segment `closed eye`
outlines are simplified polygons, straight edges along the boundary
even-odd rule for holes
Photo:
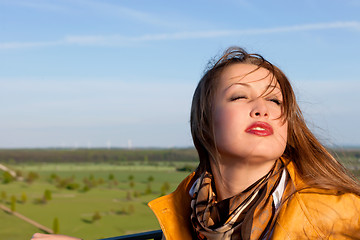
[[[245,96],[234,96],[236,97],[232,97],[231,96],[230,101],[235,101],[241,99],[247,99],[247,97]]]
[[[272,98],[268,100],[275,103],[275,104],[280,106],[282,103],[279,99],[275,98]]]

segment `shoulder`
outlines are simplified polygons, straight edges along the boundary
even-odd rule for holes
[[[334,194],[325,190],[315,189],[314,193],[308,192],[299,192],[296,197],[304,212],[310,224],[319,230],[319,232],[325,235],[329,235],[338,236],[335,238],[344,238],[348,233],[352,236],[355,234],[359,234],[360,228],[360,197],[352,193],[338,194]]]
[[[274,235],[279,239],[296,239],[300,236],[307,236],[311,239],[323,238],[328,239],[350,239],[345,236],[352,236],[356,234],[360,234],[360,198],[357,194],[348,193],[340,194],[336,191],[327,190],[311,187],[304,182],[298,174],[292,162],[288,162],[287,167],[290,179],[297,190],[294,194],[290,194],[288,199],[282,204],[276,223],[274,230]],[[355,235],[359,238],[360,236]]]
[[[193,182],[196,180],[195,173],[192,173],[186,178],[182,181],[174,192],[151,201],[148,204],[156,216],[164,234],[167,240],[177,239],[181,239],[188,240],[192,239],[192,229],[191,222],[189,221],[191,213],[190,205],[191,199],[189,192]]]
[[[336,194],[332,191],[323,190],[321,189],[309,188],[295,193],[284,205],[279,214],[279,217],[276,224],[277,231],[287,236],[292,236],[287,239],[292,239],[296,236],[300,236],[305,234],[310,238],[343,239],[350,239],[360,233],[360,197],[352,193]]]
[[[360,214],[360,196],[350,193],[339,194],[334,192],[320,189],[308,189],[296,193],[294,197],[294,201],[298,203],[305,213],[314,218],[315,220],[321,218],[322,223],[328,219],[332,221],[338,220],[355,219],[359,220]]]

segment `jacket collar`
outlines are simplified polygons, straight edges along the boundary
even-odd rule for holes
[[[192,239],[192,226],[190,220],[191,210],[190,201],[191,203],[191,198],[189,194],[189,191],[193,183],[196,179],[194,178],[195,174],[194,172],[183,180],[174,192],[168,195],[155,199],[148,203],[148,205],[152,210],[155,214],[158,220],[166,240],[185,239]]]
[[[155,214],[158,220],[166,239],[168,240],[183,239],[183,240],[192,239],[192,226],[190,220],[191,210],[190,201],[191,203],[191,198],[189,194],[190,189],[196,179],[195,177],[195,173],[193,173],[183,180],[175,191],[169,195],[163,196],[152,201],[147,204],[152,210]],[[296,168],[293,162],[286,159],[282,158],[290,177],[294,183],[295,189],[302,189],[308,187],[296,173]]]

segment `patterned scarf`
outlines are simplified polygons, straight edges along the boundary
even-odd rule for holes
[[[275,208],[273,204],[273,198],[272,194],[275,190],[280,180],[284,166],[283,162],[279,159],[275,163],[272,169],[263,177],[239,194],[227,199],[217,202],[213,178],[212,174],[208,172],[204,172],[193,187],[194,191],[191,202],[192,213],[191,217],[191,221],[197,235],[198,239],[224,240],[227,239],[253,240],[263,239],[269,232],[269,228],[275,217]]]

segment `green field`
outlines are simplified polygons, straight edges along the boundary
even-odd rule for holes
[[[197,152],[191,148],[185,149],[137,149],[133,150],[119,149],[0,149],[0,163],[18,172],[23,177],[22,181],[7,181],[6,173],[0,169],[0,203],[10,208],[14,200],[11,200],[12,196],[16,196],[15,210],[49,228],[53,228],[54,219],[58,217],[60,233],[79,237],[90,240],[116,236],[158,229],[160,228],[154,215],[146,204],[151,200],[174,190],[181,180],[189,174],[188,170],[195,169],[197,162]],[[28,223],[10,214],[0,210],[0,240],[25,240],[30,239],[33,233],[40,231]],[[360,148],[355,149],[336,149],[332,151],[342,163],[360,179]],[[45,190],[50,190],[52,199],[44,201]],[[30,183],[29,173],[34,173],[39,176]],[[95,215],[100,219],[94,220]],[[148,188],[150,183],[151,193]]]
[[[0,185],[0,192],[6,192],[6,198],[1,201],[10,208],[10,196],[15,195],[17,199],[16,211],[52,229],[54,217],[59,219],[60,233],[76,236],[86,239],[96,239],[158,229],[160,228],[155,217],[147,205],[149,201],[161,195],[163,185],[166,181],[170,187],[165,192],[173,191],[179,183],[189,172],[176,171],[176,163],[169,167],[164,164],[143,166],[135,164],[130,166],[120,165],[84,163],[66,163],[62,164],[46,163],[33,164],[16,164],[16,169],[24,173],[35,172],[41,177],[30,184],[24,181],[17,181]],[[28,223],[0,210],[0,239],[15,240],[30,239],[33,233],[40,231]],[[78,189],[72,190],[56,187],[54,181],[49,177],[55,173],[59,179],[70,178],[79,185]],[[83,191],[84,178],[90,179],[97,184],[88,191]],[[39,199],[43,198],[45,188],[52,192],[52,199],[44,203],[39,203]],[[150,175],[154,180],[150,182],[152,193],[145,194]],[[93,221],[94,212],[100,213],[101,219]],[[21,197],[24,193],[27,197],[26,203],[22,203]],[[114,178],[109,179],[111,173]]]

